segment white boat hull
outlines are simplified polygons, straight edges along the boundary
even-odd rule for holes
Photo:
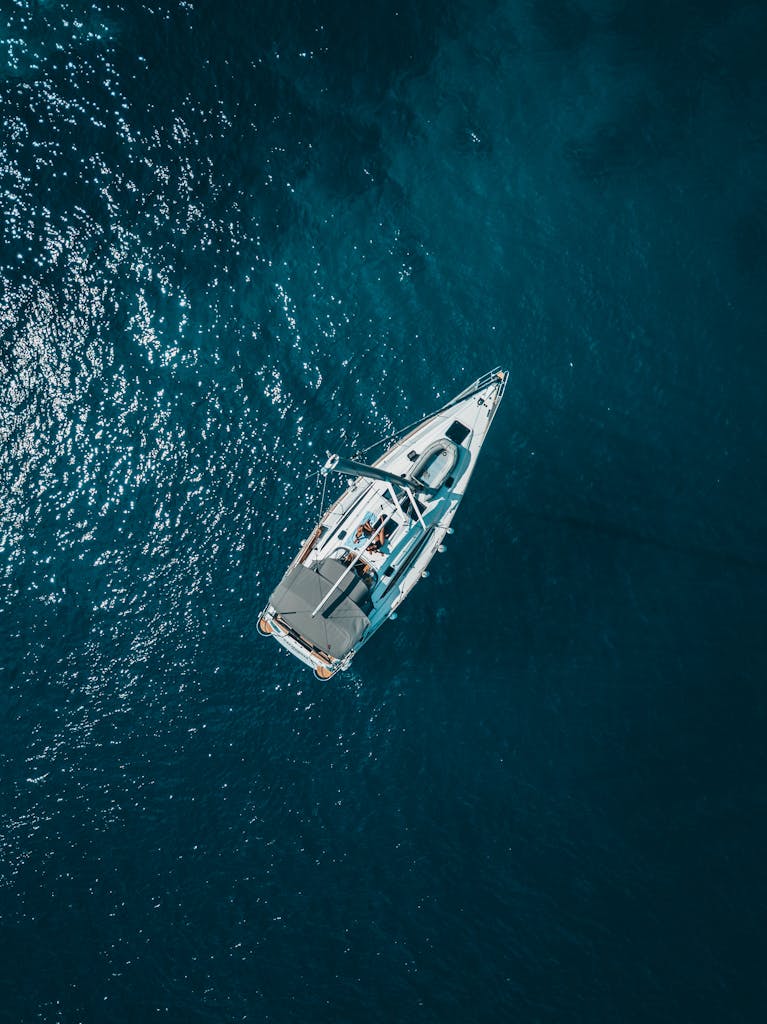
[[[506,385],[508,374],[498,368],[475,382],[452,401],[419,424],[384,452],[371,466],[397,478],[397,483],[358,476],[330,507],[300,549],[259,620],[259,633],[270,635],[324,679],[348,668],[356,653],[392,615],[422,576],[443,542],[462,499]],[[313,602],[306,585],[315,582],[304,570],[314,569],[320,586],[318,607],[310,608]],[[345,598],[358,599],[361,591],[364,598],[351,605]],[[345,627],[356,618],[350,633]],[[340,602],[341,610],[332,610]]]

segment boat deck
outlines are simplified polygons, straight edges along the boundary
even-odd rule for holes
[[[506,373],[493,370],[432,416],[420,422],[379,457],[366,477],[365,466],[348,461],[338,470],[350,474],[361,472],[328,510],[296,556],[258,623],[288,650],[313,668],[322,679],[347,666],[355,653],[391,615],[419,579],[442,542],[463,495],[485,437],[506,385]],[[286,599],[297,599],[300,607],[278,608]],[[332,456],[325,471],[339,464],[339,457]],[[344,606],[351,617],[344,623]]]

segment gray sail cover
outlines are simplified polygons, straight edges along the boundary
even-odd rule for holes
[[[336,658],[342,658],[353,648],[370,624],[365,610],[371,607],[368,588],[352,569],[318,613],[312,618],[313,611],[347,569],[341,562],[329,558],[310,568],[298,563],[287,573],[270,598],[270,603],[290,627],[316,647]]]

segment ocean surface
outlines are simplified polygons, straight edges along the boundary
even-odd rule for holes
[[[767,471],[767,10],[763,4],[704,0],[534,0],[425,3],[2,0],[0,95],[0,1011],[2,1023],[269,1022],[276,1024],[750,1022],[767,1020]],[[328,448],[348,454],[428,412],[498,363],[512,377],[444,556],[346,673],[325,684],[256,631],[256,617],[319,511],[315,469]]]

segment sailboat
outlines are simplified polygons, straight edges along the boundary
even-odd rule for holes
[[[508,382],[508,371],[495,367],[439,409],[404,430],[374,462],[368,464],[330,453],[319,473],[324,477],[334,472],[352,478],[349,486],[320,518],[269,599],[257,622],[259,634],[270,636],[324,680],[350,667],[353,658],[387,620],[396,618],[397,608],[419,580],[428,575],[427,567],[437,552],[444,551],[445,536],[454,532],[451,525]]]

